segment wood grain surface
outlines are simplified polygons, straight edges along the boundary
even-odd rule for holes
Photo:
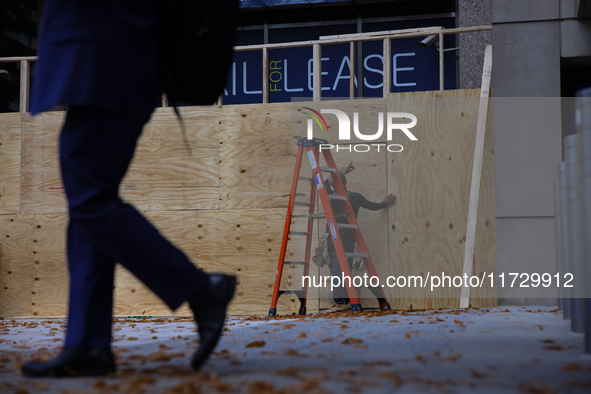
[[[301,113],[302,104],[281,103],[275,104],[199,107],[183,107],[181,111],[191,151],[184,144],[178,120],[170,108],[156,110],[144,131],[131,166],[120,190],[125,199],[140,209],[171,241],[180,247],[199,266],[208,271],[235,273],[241,281],[230,310],[232,314],[266,314],[270,305],[295,158],[297,137],[304,136],[308,116]],[[373,201],[381,201],[389,192],[398,195],[397,204],[384,211],[361,210],[358,219],[379,275],[424,275],[441,271],[458,276],[461,269],[479,90],[403,94],[362,102],[333,102],[334,106],[359,112],[362,124],[376,125],[379,111],[413,112],[420,120],[414,130],[419,140],[411,143],[402,133],[394,135],[404,147],[403,153],[354,154],[333,151],[338,166],[352,162],[357,169],[348,175],[348,188]],[[52,112],[32,117],[28,114],[0,114],[0,317],[65,316],[68,296],[68,277],[65,254],[66,207],[57,160],[57,138],[64,119],[64,112]],[[478,275],[495,271],[494,177],[491,117],[489,109],[476,235],[474,272]],[[124,268],[117,266],[114,313],[118,315],[170,315],[168,308]],[[459,289],[440,289],[432,294],[425,289],[385,288],[393,309],[457,307]],[[307,311],[311,313],[331,304],[331,289],[311,288]],[[496,304],[496,290],[485,287],[471,290],[471,306],[490,306]],[[282,288],[300,288],[302,268],[287,266],[284,272]],[[303,259],[305,237],[292,237],[287,250],[288,259]],[[292,296],[282,296],[277,310],[281,314],[298,312],[298,301]],[[325,220],[315,220],[311,253],[325,229]],[[300,181],[298,200],[308,200],[309,184]],[[292,230],[304,231],[307,218],[294,218]],[[362,289],[362,305],[376,306],[374,299]],[[328,275],[328,269],[311,266],[311,275]],[[301,176],[310,176],[309,163],[304,159]],[[336,131],[336,117],[324,133]],[[189,314],[185,305],[175,313]],[[294,214],[308,213],[302,206]],[[352,138],[352,145],[366,142]],[[314,136],[323,135],[318,127]]]
[[[21,154],[21,115],[14,113],[3,114],[0,118],[0,214],[6,214],[19,213],[20,209],[20,192]]]

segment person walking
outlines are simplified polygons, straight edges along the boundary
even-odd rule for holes
[[[209,275],[199,269],[131,205],[121,199],[118,189],[132,159],[136,144],[162,93],[158,60],[161,5],[160,0],[47,0],[45,4],[36,69],[31,97],[31,110],[33,114],[45,111],[56,105],[67,105],[66,119],[59,140],[59,157],[63,183],[68,201],[67,255],[70,278],[68,321],[64,349],[57,358],[44,362],[30,362],[23,365],[22,372],[28,377],[94,376],[115,372],[116,368],[111,347],[111,329],[115,262],[119,263],[136,276],[174,311],[187,300],[197,322],[200,342],[191,364],[198,370],[211,354],[222,332],[228,304],[232,298],[236,287],[236,277],[218,274]]]

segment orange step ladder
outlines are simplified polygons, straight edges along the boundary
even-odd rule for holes
[[[349,257],[363,257],[369,276],[377,276],[377,274],[354,213],[330,150],[326,149],[321,151],[328,167],[319,167],[320,145],[329,143],[322,139],[315,139],[300,138],[297,143],[298,148],[288,207],[272,299],[269,316],[276,316],[278,298],[284,294],[293,294],[297,296],[301,304],[299,314],[306,315],[307,287],[303,282],[303,288],[298,290],[281,290],[280,286],[284,265],[303,265],[303,276],[309,276],[310,256],[314,219],[326,218],[342,273],[347,277],[352,277],[347,259]],[[306,246],[304,261],[285,260],[287,243],[290,236],[306,236]],[[307,231],[291,231],[291,225],[293,214],[294,206],[308,206],[308,215],[302,215],[308,218]],[[338,229],[347,228],[352,229],[360,253],[345,253]],[[295,201],[296,194],[299,181],[308,181],[311,185],[310,198],[308,202]],[[345,286],[350,300],[352,311],[357,312],[363,312],[356,290],[350,282]],[[344,210],[348,223],[337,223],[331,204],[331,200],[339,200]],[[312,170],[312,178],[299,177],[304,151],[307,156]],[[329,194],[324,184],[323,172],[334,173],[333,182],[336,188],[337,194]],[[384,311],[391,309],[382,288],[379,288],[383,298],[378,298],[380,309]],[[315,215],[315,203],[317,192],[324,211],[324,216]]]

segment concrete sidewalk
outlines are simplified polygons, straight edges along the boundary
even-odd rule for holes
[[[202,373],[196,374],[188,366],[197,343],[194,322],[190,318],[118,319],[114,324],[114,349],[117,354],[119,370],[115,377],[70,379],[27,379],[19,375],[19,366],[29,359],[56,355],[63,342],[65,322],[61,320],[0,320],[0,392],[29,393],[98,393],[107,392],[140,393],[146,392],[187,393],[233,392],[240,393],[567,393],[591,393],[591,356],[583,355],[583,335],[570,333],[570,327],[560,314],[548,308],[526,307],[500,307],[489,309],[451,310],[416,312],[368,312],[361,314],[344,313],[296,318],[233,317],[228,319],[227,331]]]

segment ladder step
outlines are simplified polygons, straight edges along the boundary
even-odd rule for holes
[[[289,265],[304,265],[308,262],[305,261],[289,260],[288,260],[284,260],[284,264]]]
[[[326,172],[330,172],[337,173],[338,171],[337,169],[329,167],[320,167],[320,170]]]
[[[303,181],[307,181],[312,182],[313,180],[313,178],[305,177],[298,177],[298,180]]]
[[[357,229],[358,227],[357,225],[353,224],[351,224],[337,223],[337,228],[346,228]]]
[[[313,205],[314,204],[303,202],[294,202],[294,206],[304,206],[309,207]]]
[[[370,256],[366,253],[345,253],[345,254],[347,258],[351,257],[355,258],[356,257],[367,258]]]
[[[279,296],[281,296],[283,294],[293,294],[297,296],[299,298],[303,298],[304,294],[304,290],[279,290]]]
[[[300,231],[289,231],[290,235],[300,235],[307,236],[311,234],[312,233]]]
[[[320,214],[307,214],[303,215],[292,215],[292,218],[302,218],[306,217],[311,219],[324,219],[325,217],[324,215]]]
[[[330,200],[341,200],[346,201],[347,199],[347,197],[345,196],[330,194],[328,196]]]

